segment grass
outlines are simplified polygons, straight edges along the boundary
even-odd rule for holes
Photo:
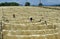
[[[3,31],[3,34],[4,36],[3,37],[4,37],[4,39],[44,39],[47,38],[47,39],[60,39],[59,36],[60,36],[59,34],[59,30],[55,29],[58,28],[58,27],[60,24],[58,25],[58,23],[60,23],[60,19],[59,18],[60,18],[60,13],[59,13],[60,11],[57,10],[53,10],[53,9],[47,9],[42,7],[17,7],[17,6],[13,7],[11,6],[11,7],[0,7],[0,12],[1,14],[0,14],[0,18],[3,19],[1,18],[4,12],[4,17],[5,17],[5,19],[7,19],[9,22],[6,22],[6,20],[5,20],[5,22],[4,22],[5,25],[3,26],[3,30],[10,30],[11,32],[10,32],[10,34],[12,34],[12,35],[35,35],[36,34],[37,35],[53,34],[53,35],[48,35],[45,38],[44,36],[36,36],[36,37],[35,36],[32,36],[32,37],[16,37],[16,36],[9,36],[7,35],[9,33],[9,31]],[[29,19],[31,16],[34,20],[31,23]],[[16,17],[15,18],[13,18],[13,14],[15,14]],[[47,21],[47,26],[44,21]],[[41,22],[38,22],[41,19]],[[33,31],[33,30],[37,30],[37,31]],[[54,33],[58,33],[58,34],[54,34]],[[11,30],[14,30],[14,31],[11,31]],[[25,31],[22,31],[22,30],[25,30]],[[27,31],[27,30],[30,30],[30,31]],[[38,30],[41,30],[41,31],[38,31]],[[57,21],[56,19],[58,19]],[[18,31],[16,31],[17,29]],[[45,30],[44,32],[43,30]],[[16,32],[14,32],[15,30]],[[3,10],[2,9],[3,8]],[[2,11],[4,11],[2,12]],[[59,8],[60,8],[60,7]],[[59,22],[58,22],[59,21]]]

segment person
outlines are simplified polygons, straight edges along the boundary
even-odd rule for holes
[[[31,17],[30,20],[31,21],[34,19]]]
[[[45,21],[46,26],[47,25],[47,21]]]
[[[15,14],[13,14],[13,18],[15,18]]]

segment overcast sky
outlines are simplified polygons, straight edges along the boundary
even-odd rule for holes
[[[44,5],[51,5],[60,4],[60,0],[41,0]],[[26,0],[0,0],[0,2],[17,2],[24,5],[26,1]],[[39,4],[39,0],[28,0],[31,4],[31,5],[35,5]]]

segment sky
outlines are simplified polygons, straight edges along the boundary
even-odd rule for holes
[[[41,1],[43,4],[44,5],[53,5],[58,4],[56,5],[60,4],[60,0],[41,0]],[[0,2],[16,2],[24,5],[26,1],[27,0],[0,0]],[[39,0],[28,0],[29,3],[30,1],[31,5],[38,5],[40,1]]]

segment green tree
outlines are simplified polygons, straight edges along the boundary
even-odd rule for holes
[[[43,6],[43,4],[41,3],[39,3],[38,6]]]
[[[26,1],[25,6],[30,6],[30,4],[31,3],[27,2]]]

